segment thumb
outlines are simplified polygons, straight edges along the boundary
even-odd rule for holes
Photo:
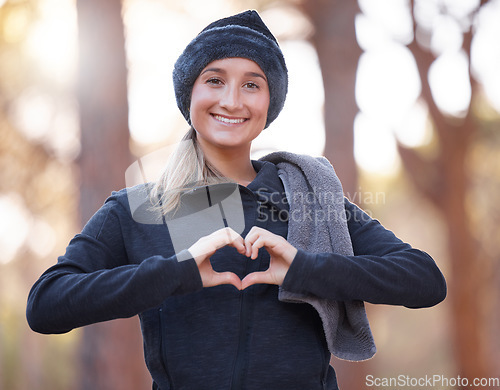
[[[241,288],[242,290],[252,285],[257,284],[273,284],[280,285],[275,278],[269,270],[266,271],[254,272],[247,275],[241,282]]]
[[[241,286],[242,284],[240,279],[237,275],[232,272],[219,272],[213,271],[211,274],[210,280],[203,283],[204,287],[211,287],[224,284],[230,284],[234,286],[239,290],[242,290]]]

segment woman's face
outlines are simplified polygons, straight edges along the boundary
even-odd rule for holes
[[[265,74],[255,62],[242,58],[228,58],[211,62],[202,71],[195,82],[193,87],[190,108],[191,122],[197,133],[198,140],[202,148],[233,149],[249,150],[252,140],[256,138],[265,127],[270,99],[268,84]]]

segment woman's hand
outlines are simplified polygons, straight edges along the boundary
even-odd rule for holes
[[[263,247],[267,250],[270,256],[270,266],[266,271],[250,273],[242,280],[241,289],[245,289],[251,285],[260,283],[280,285],[283,283],[286,274],[297,252],[296,248],[290,244],[287,240],[280,236],[258,227],[253,227],[247,235],[244,241],[246,250],[245,255],[255,260],[258,255],[258,250]]]
[[[203,287],[210,287],[225,284],[232,284],[241,291],[241,280],[237,275],[231,272],[216,272],[213,268],[210,262],[210,257],[219,249],[228,245],[233,246],[240,254],[245,254],[246,250],[243,238],[231,228],[227,227],[216,231],[213,233],[201,238],[191,246],[188,250],[196,262],[198,267],[203,284]]]
[[[290,266],[298,250],[280,236],[258,227],[253,227],[244,239],[230,227],[221,229],[201,238],[188,249],[197,264],[204,288],[225,284],[231,284],[241,290],[258,283],[281,285]],[[249,274],[242,280],[232,272],[215,272],[210,262],[210,257],[219,249],[228,245],[233,246],[239,253],[256,260],[260,248],[265,248],[270,256],[270,265],[266,271],[256,272]]]

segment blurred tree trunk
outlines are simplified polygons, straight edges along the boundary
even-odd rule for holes
[[[354,20],[356,15],[360,12],[357,1],[335,0],[306,0],[301,2],[301,7],[303,11],[309,18],[314,26],[314,33],[310,39],[317,51],[324,84],[325,96],[324,116],[325,120],[325,148],[324,155],[332,162],[343,185],[345,193],[354,194],[357,188],[358,175],[354,155],[354,142],[353,123],[358,110],[355,98],[355,84],[358,60],[362,52],[356,40]]]
[[[131,161],[129,145],[126,60],[124,42],[124,29],[121,14],[121,0],[78,0],[77,4],[79,31],[80,56],[79,61],[79,95],[81,130],[81,155],[78,163],[81,169],[80,210],[82,226],[97,211],[111,191],[123,188],[125,184],[124,173]],[[137,319],[128,319],[93,325],[84,328],[81,346],[81,379],[76,388],[83,390],[136,390],[151,387],[151,382],[146,371],[143,357],[141,336]]]
[[[358,109],[355,99],[355,84],[358,61],[362,51],[357,43],[355,31],[355,17],[360,11],[357,1],[327,0],[306,0],[301,2],[301,9],[314,25],[314,32],[311,38],[311,42],[316,48],[322,73],[325,95],[324,117],[325,121],[325,148],[324,155],[332,162],[341,181],[346,194],[355,194],[358,186],[358,177],[357,168],[354,157],[354,138],[353,125]],[[338,383],[341,389],[360,389],[365,388],[365,378],[370,366],[369,362],[355,364],[340,360],[332,357],[332,364],[336,370]]]
[[[471,225],[466,207],[466,201],[470,184],[467,176],[466,163],[469,147],[479,127],[471,107],[464,118],[452,118],[443,114],[433,99],[428,79],[429,68],[436,58],[427,50],[422,48],[415,39],[409,46],[415,58],[422,83],[422,99],[426,102],[438,141],[438,152],[433,159],[425,158],[415,150],[399,146],[400,154],[404,165],[416,188],[442,212],[447,227],[450,262],[450,269],[448,282],[452,311],[452,328],[458,374],[472,382],[473,378],[486,378],[490,372],[488,365],[489,360],[486,346],[482,336],[484,332],[484,322],[482,307],[485,298],[481,293],[495,290],[485,289],[486,278],[484,274],[484,259],[479,256],[478,246],[469,229]],[[463,49],[470,59],[473,27],[464,34]],[[470,76],[472,91],[471,101],[477,98],[478,92],[477,82]],[[410,5],[414,10],[414,0]]]

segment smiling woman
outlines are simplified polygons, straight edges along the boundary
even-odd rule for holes
[[[225,153],[249,155],[251,143],[261,132],[264,128],[266,123],[270,98],[268,84],[264,73],[256,63],[250,60],[242,58],[228,58],[211,62],[201,73],[193,85],[190,110],[192,124],[197,134],[197,138],[209,160],[219,160],[213,154]],[[237,159],[230,157],[233,161]]]
[[[327,159],[279,151],[252,161],[249,149],[254,139],[275,120],[283,108],[288,88],[288,72],[280,46],[256,11],[247,11],[211,23],[190,42],[175,64],[173,76],[177,104],[190,127],[157,183],[147,183],[113,193],[68,246],[65,255],[39,278],[29,294],[27,316],[31,328],[42,333],[60,333],[93,323],[138,315],[141,321],[146,362],[153,380],[153,389],[215,389],[338,390],[337,379],[330,361],[331,353],[342,359],[358,361],[371,358],[376,350],[363,302],[403,305],[414,308],[433,306],[445,298],[447,285],[435,262],[425,253],[406,244],[344,197],[341,183]]]

